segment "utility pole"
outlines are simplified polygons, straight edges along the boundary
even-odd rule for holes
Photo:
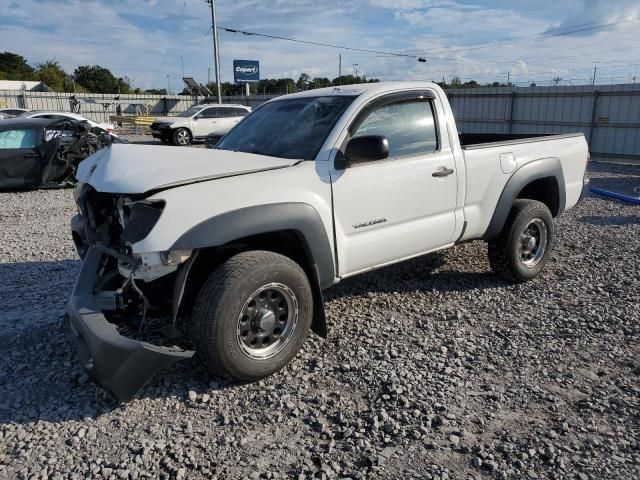
[[[207,87],[211,82],[210,76],[211,72],[211,68],[209,66],[208,70],[207,83]]]
[[[594,72],[593,76],[592,85],[595,86],[597,71],[597,66],[594,67]]]
[[[217,26],[216,11],[215,0],[207,0],[211,8],[212,24],[212,31],[214,51],[214,62],[216,83],[218,102],[220,105],[222,102],[221,90],[220,65],[219,44],[219,40]]]
[[[168,74],[166,75],[167,81],[167,94],[170,94],[170,75]]]
[[[510,77],[510,72],[508,72],[508,79],[507,86],[511,86]]]
[[[358,72],[357,67],[360,65],[358,64],[353,64],[354,71],[355,75],[355,82],[358,83]]]
[[[180,55],[182,68],[182,74],[183,80],[185,75],[184,68],[184,64],[183,57],[184,56]]]
[[[342,56],[340,53],[339,58],[339,74],[338,76],[339,84],[341,87],[342,73]]]

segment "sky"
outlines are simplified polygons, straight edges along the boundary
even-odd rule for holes
[[[449,80],[453,77],[481,82],[511,81],[521,85],[547,85],[558,77],[560,85],[590,84],[597,65],[597,83],[627,83],[640,76],[640,0],[271,0],[216,0],[219,26],[342,46],[408,55],[403,57],[315,46],[220,31],[221,80],[233,81],[233,59],[260,60],[262,78],[298,77],[303,71],[313,76],[335,78],[338,74],[338,57],[342,53],[343,74],[359,74],[386,80]],[[210,69],[214,79],[210,8],[205,0],[0,0],[0,50],[21,54],[33,65],[55,58],[70,73],[78,65],[103,65],[119,76],[128,76],[137,87],[182,89],[182,73],[205,83]],[[417,62],[416,56],[428,59],[426,63]]]

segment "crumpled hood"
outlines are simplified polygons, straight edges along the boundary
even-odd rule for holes
[[[104,148],[80,163],[76,176],[78,181],[88,183],[99,192],[112,193],[142,194],[154,190],[163,189],[196,182],[293,166],[300,161],[245,153],[208,149],[127,144],[114,144],[109,147]]]

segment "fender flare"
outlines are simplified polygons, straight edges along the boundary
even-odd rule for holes
[[[324,339],[327,335],[327,326],[322,294],[322,290],[334,284],[336,271],[332,248],[324,225],[316,209],[306,203],[279,203],[254,206],[232,211],[211,218],[200,223],[183,234],[172,246],[171,250],[187,250],[221,246],[240,239],[260,234],[282,231],[294,231],[302,242],[307,257],[315,274],[309,279],[314,297],[314,317],[312,329]]]
[[[535,160],[525,164],[514,172],[507,182],[500,196],[487,230],[483,238],[485,240],[490,240],[496,238],[502,230],[505,224],[510,211],[517,196],[527,185],[534,181],[549,177],[554,177],[558,185],[559,201],[558,215],[564,211],[566,203],[566,188],[562,166],[558,157],[549,157]]]

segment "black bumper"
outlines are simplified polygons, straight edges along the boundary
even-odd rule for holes
[[[175,362],[193,357],[194,352],[177,348],[162,347],[124,337],[117,332],[115,325],[109,322],[96,304],[93,291],[101,261],[104,254],[94,247],[87,249],[86,255],[67,308],[67,316],[72,335],[76,341],[81,363],[91,378],[116,397],[118,401],[124,402],[133,398],[137,391],[149,381],[152,376]]]

